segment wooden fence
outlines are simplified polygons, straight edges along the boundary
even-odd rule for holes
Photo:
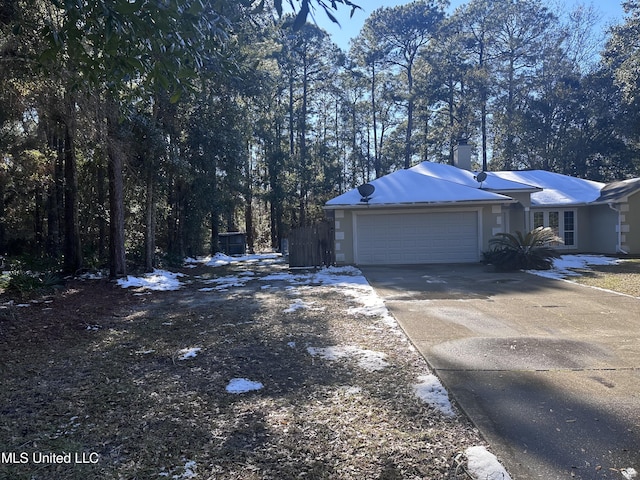
[[[290,232],[288,244],[289,252],[289,263],[290,267],[313,267],[328,266],[334,264],[334,231],[333,222],[328,221],[324,221],[310,226],[297,228]]]

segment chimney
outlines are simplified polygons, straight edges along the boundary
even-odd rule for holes
[[[467,170],[471,171],[471,146],[467,144],[466,140],[460,139],[458,145],[454,147],[454,166],[461,169]]]

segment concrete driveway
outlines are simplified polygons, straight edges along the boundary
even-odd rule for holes
[[[456,401],[478,427],[514,480],[543,479],[631,479],[631,468],[636,470],[640,479],[640,300],[562,281],[543,278],[525,273],[495,273],[490,267],[475,265],[379,266],[360,267],[363,273]]]

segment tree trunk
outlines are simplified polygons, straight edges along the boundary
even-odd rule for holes
[[[39,256],[43,253],[44,237],[44,214],[45,210],[44,193],[41,186],[37,186],[34,192],[34,231],[35,245]],[[2,245],[1,241],[0,245]]]
[[[7,245],[6,244],[6,237],[5,212],[5,200],[6,182],[5,173],[0,170],[0,254],[5,254]]]
[[[102,162],[97,166],[96,179],[97,200],[99,208],[98,212],[98,257],[100,261],[104,261],[106,259],[107,243],[107,221],[102,212],[107,199],[107,195],[105,186],[106,184],[105,168]]]
[[[251,148],[247,145],[247,156],[248,156],[246,164],[246,183],[245,187],[246,191],[245,216],[245,224],[246,240],[248,251],[251,255],[255,252],[254,247],[255,242],[253,220],[253,205],[252,174],[253,169],[252,166],[252,157]]]
[[[109,227],[110,235],[109,241],[110,273],[110,278],[118,278],[126,276],[125,226],[124,221],[124,205],[123,152],[119,145],[118,132],[117,106],[114,100],[110,99],[108,104],[107,123],[108,174],[109,186],[109,213],[110,223]]]
[[[147,175],[147,180],[145,204],[145,272],[153,272],[155,265],[155,241],[156,219],[156,213],[154,193],[154,180],[152,171],[150,169]]]
[[[83,260],[80,239],[80,234],[78,208],[78,192],[77,169],[74,145],[74,126],[69,124],[73,121],[68,119],[64,125],[64,233],[64,272],[73,274],[81,269]]]
[[[62,217],[61,213],[64,195],[63,188],[63,180],[64,148],[58,130],[57,125],[49,125],[48,134],[48,143],[49,147],[56,152],[52,170],[53,176],[53,180],[49,188],[47,199],[47,230],[46,251],[49,256],[54,258],[58,258],[60,254],[60,246]]]
[[[217,208],[214,204],[214,206],[211,210],[211,224],[210,249],[210,253],[213,255],[220,251],[219,244],[219,228],[218,221],[219,213]]]
[[[379,178],[382,174],[381,158],[380,149],[378,145],[377,119],[376,92],[376,75],[375,60],[371,67],[371,105],[372,111],[373,133],[374,159],[374,167],[375,177]],[[368,173],[366,177],[369,177]]]
[[[405,149],[404,168],[407,169],[411,167],[412,149],[412,140],[413,118],[414,105],[413,90],[413,78],[411,68],[407,69],[408,89],[408,94],[409,96],[407,108],[407,125],[405,139]]]

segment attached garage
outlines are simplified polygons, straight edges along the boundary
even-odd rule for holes
[[[412,212],[392,211],[381,213],[359,212],[354,215],[354,255],[356,264],[409,264],[477,262],[480,258],[481,227],[479,209],[461,211]]]
[[[368,265],[451,263],[470,263],[479,261],[483,252],[490,248],[490,240],[498,233],[526,232],[539,222],[552,225],[551,214],[562,215],[557,226],[566,239],[565,248],[572,248],[575,252],[639,254],[640,244],[640,177],[606,184],[539,170],[524,171],[476,172],[450,165],[425,161],[411,168],[394,172],[337,196],[326,203],[325,210],[334,223],[336,263]]]
[[[364,188],[350,190],[328,201],[325,206],[328,216],[333,219],[335,236],[335,262],[341,264],[378,265],[448,263],[472,263],[480,261],[482,251],[487,249],[489,238],[508,227],[511,206],[518,202],[511,197],[490,190],[499,188],[520,193],[540,190],[532,186],[491,177],[476,177],[473,173],[448,165],[425,162],[406,170],[400,170],[374,180]]]

